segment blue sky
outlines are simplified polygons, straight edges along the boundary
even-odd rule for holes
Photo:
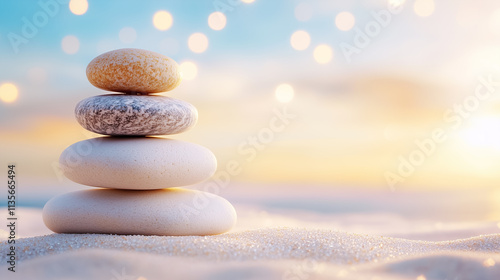
[[[376,23],[375,16],[396,0],[367,0],[345,1],[317,0],[256,0],[250,4],[231,1],[106,1],[88,0],[88,10],[82,15],[75,15],[69,10],[67,0],[62,0],[58,11],[15,53],[9,41],[9,34],[22,35],[23,17],[33,22],[33,16],[43,12],[37,1],[0,1],[0,86],[10,82],[19,88],[18,99],[13,103],[0,102],[1,154],[25,164],[27,176],[54,178],[51,164],[65,147],[87,137],[74,119],[73,110],[77,102],[87,97],[106,93],[89,84],[84,70],[92,59],[105,51],[122,48],[143,48],[167,55],[179,62],[192,61],[199,71],[193,80],[184,80],[177,89],[164,94],[191,102],[200,112],[200,125],[180,138],[207,146],[214,151],[221,163],[235,156],[239,144],[265,126],[274,109],[285,104],[299,116],[295,124],[272,143],[242,176],[245,180],[310,181],[362,184],[380,184],[383,172],[397,165],[398,154],[408,153],[416,138],[427,134],[430,128],[442,125],[442,113],[475,90],[478,75],[492,73],[488,65],[500,63],[500,6],[497,0],[413,0],[403,1],[401,13],[392,15],[389,23],[379,29],[349,62],[342,52],[342,43],[354,44],[360,33]],[[479,173],[489,172],[500,156],[490,151],[498,149],[497,141],[490,141],[488,150],[476,135],[486,135],[488,139],[500,139],[489,127],[500,124],[500,97],[485,104],[469,126],[465,124],[456,141],[443,148],[434,165],[426,165],[412,185],[446,184],[439,180],[447,172],[466,174],[467,180],[457,178],[456,182],[464,185],[480,179],[489,184],[496,184]],[[212,30],[207,23],[208,16],[217,10],[213,3],[238,3],[225,12],[227,25],[220,31]],[[207,50],[198,54],[188,48],[188,38],[195,32],[202,32],[210,41]],[[167,10],[173,17],[173,26],[164,32],[153,26],[153,15],[160,10]],[[293,48],[290,36],[300,30],[307,31],[311,42],[302,50]],[[69,35],[79,40],[79,50],[70,54],[62,50],[61,43]],[[341,12],[349,12],[356,21],[344,31],[335,22]],[[324,63],[319,63],[314,54],[321,44],[329,47],[334,55]],[[295,91],[292,99],[282,103],[275,90],[285,83]],[[122,41],[119,34],[125,28],[135,29],[136,39],[130,42]],[[301,21],[297,15],[305,7],[311,11],[310,17]],[[463,163],[454,159],[459,153],[479,153],[474,162],[468,154],[462,155]],[[39,0],[43,3],[55,3],[56,0]]]
[[[140,47],[157,49],[162,39],[171,37],[182,43],[179,52],[174,55],[177,59],[181,59],[192,56],[185,46],[185,42],[190,34],[196,32],[202,32],[207,34],[211,40],[211,48],[204,54],[209,55],[218,55],[225,52],[233,52],[255,54],[267,49],[277,49],[280,45],[288,47],[287,40],[288,34],[297,28],[293,18],[293,6],[286,3],[289,1],[260,1],[250,4],[240,4],[234,7],[226,13],[228,20],[227,27],[221,31],[212,31],[207,24],[208,15],[217,10],[212,1],[89,1],[89,9],[83,16],[75,16],[67,9],[66,5],[60,5],[60,12],[50,19],[28,43],[20,47],[20,51],[23,58],[42,53],[56,57],[60,54],[60,41],[64,36],[71,34],[77,36],[81,42],[81,51],[78,57],[84,62],[96,55],[96,44],[102,40],[109,40],[115,44],[119,44],[118,34],[121,28],[128,26],[136,29],[138,36],[137,41],[130,47]],[[13,53],[6,35],[10,32],[20,34],[23,23],[22,17],[30,18],[41,9],[36,1],[3,1],[1,15],[1,48],[4,55]],[[155,29],[152,23],[153,14],[159,10],[167,10],[174,16],[174,22],[173,27],[166,31],[160,31]],[[282,34],[281,38],[276,34]]]

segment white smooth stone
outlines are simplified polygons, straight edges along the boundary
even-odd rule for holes
[[[121,189],[148,190],[184,186],[201,182],[211,177],[215,172],[217,165],[216,159],[212,152],[206,148],[199,145],[183,141],[163,138],[149,137],[100,137],[76,142],[64,150],[59,159],[60,167],[64,175],[69,179],[80,184],[97,187]]]
[[[46,226],[53,231],[59,233],[95,233],[118,234],[147,235],[211,235],[223,233],[231,229],[236,221],[236,213],[232,205],[224,198],[205,192],[176,188],[171,189],[142,191],[104,189],[87,190],[72,192],[60,195],[49,200],[43,209],[43,219]]]

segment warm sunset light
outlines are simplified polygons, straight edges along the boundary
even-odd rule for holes
[[[460,279],[499,280],[500,270],[500,5],[498,0],[371,0],[349,1],[315,0],[105,1],[94,0],[2,0],[0,23],[0,175],[4,221],[0,231],[0,267],[20,279],[53,280],[124,279],[246,279],[250,274],[256,279],[410,279],[415,280]]]
[[[69,8],[72,13],[76,15],[82,15],[86,13],[88,9],[88,4],[87,0],[71,0],[69,3]]]
[[[292,47],[297,50],[304,50],[308,48],[310,44],[311,39],[309,34],[305,31],[301,30],[294,32],[291,37],[290,42]]]
[[[330,46],[329,46],[325,44],[320,44],[322,45],[318,45],[314,50],[313,54],[315,61],[319,63],[320,64],[325,64],[331,61],[333,57],[333,51]]]
[[[276,88],[275,92],[275,96],[278,101],[282,103],[288,103],[293,100],[294,94],[294,90],[292,86],[288,84],[281,84]]]
[[[4,102],[5,103],[12,103],[16,101],[18,97],[18,90],[16,86],[14,84],[10,83],[5,83],[1,85],[0,86],[0,100]]]
[[[389,6],[394,8],[398,8],[404,4],[405,4],[406,0],[388,0],[388,4]]]
[[[339,30],[346,31],[352,29],[355,24],[355,17],[349,12],[342,12],[338,14],[335,19],[335,24]]]
[[[500,151],[500,131],[495,130],[490,128],[500,126],[500,117],[486,116],[479,117],[473,118],[469,121],[468,125],[459,131],[458,134],[463,143],[466,148],[495,150],[496,151]]]
[[[172,15],[168,12],[163,10],[156,12],[153,17],[153,24],[158,30],[163,31],[167,30],[171,27],[173,23],[173,19]]]
[[[216,31],[221,30],[225,27],[226,23],[226,17],[223,13],[219,12],[215,12],[211,14],[210,14],[208,18],[208,24],[211,29],[216,30]]]
[[[427,17],[433,14],[433,13],[435,9],[435,5],[434,0],[416,0],[413,7],[414,9],[415,14],[421,17]]]
[[[207,36],[202,33],[194,33],[189,37],[188,42],[188,46],[191,51],[197,53],[203,53],[208,48],[209,42]]]
[[[188,80],[186,81],[192,80],[195,78],[196,78],[198,71],[197,65],[195,63],[190,61],[186,61],[181,63],[180,66],[182,77],[183,80]]]
[[[486,267],[491,267],[495,266],[496,263],[494,259],[490,258],[486,259],[483,263],[483,266]]]

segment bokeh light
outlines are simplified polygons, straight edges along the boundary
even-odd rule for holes
[[[322,45],[318,45],[314,50],[313,54],[315,61],[321,64],[325,64],[331,61],[333,57],[333,51],[331,47],[325,44],[320,44]]]
[[[10,83],[5,83],[0,86],[0,100],[6,103],[12,103],[16,101],[18,97],[18,89],[14,84]]]
[[[495,266],[496,263],[494,259],[490,258],[489,258],[484,261],[483,262],[483,266],[486,267],[491,267]]]
[[[256,0],[241,0],[241,2],[249,4],[254,2]]]
[[[282,103],[288,103],[293,100],[294,94],[294,90],[292,86],[288,84],[285,83],[283,84],[278,85],[275,91],[275,96],[277,100],[278,101]]]
[[[71,0],[69,3],[69,8],[72,13],[76,15],[82,15],[86,13],[88,9],[88,4],[87,0]]]
[[[335,24],[337,27],[339,29],[343,31],[347,31],[353,28],[355,24],[355,19],[354,15],[349,12],[342,12],[338,14],[337,15],[335,19]]]
[[[45,69],[41,67],[33,67],[28,70],[27,75],[30,82],[41,84],[47,80],[47,73]]]
[[[204,52],[208,48],[209,42],[207,36],[202,33],[194,33],[189,37],[188,42],[188,46],[190,50],[196,53],[200,53]]]
[[[61,46],[63,51],[68,54],[74,54],[78,52],[80,45],[78,38],[72,35],[68,35],[63,38],[61,42]]]
[[[136,40],[137,36],[137,33],[135,29],[130,27],[125,27],[121,29],[119,33],[119,38],[122,43],[128,44],[132,43]]]
[[[295,7],[294,14],[296,19],[300,21],[305,22],[311,19],[313,14],[313,9],[310,3],[306,2],[301,2]]]
[[[308,48],[310,44],[311,39],[309,34],[306,31],[302,30],[298,30],[291,35],[290,42],[292,47],[297,50],[304,50]]]
[[[469,122],[469,126],[462,129],[458,132],[459,138],[463,143],[465,148],[479,149],[483,149],[485,148],[491,151],[495,150],[500,152],[500,131],[490,128],[494,127],[498,127],[500,124],[500,118],[496,117],[488,116],[482,116],[480,117],[471,118]]]
[[[211,29],[216,30],[216,31],[221,30],[225,27],[227,20],[225,15],[221,12],[213,12],[215,13],[211,13],[208,18],[208,24]]]
[[[388,0],[388,4],[390,8],[396,9],[402,6],[406,1],[407,0]]]
[[[181,75],[183,80],[192,80],[196,77],[198,72],[198,68],[196,64],[193,62],[189,61],[185,61],[180,64]]]
[[[435,9],[435,4],[433,0],[416,0],[413,7],[414,9],[415,14],[421,17],[427,17],[433,14],[433,13]]]
[[[173,19],[172,15],[168,12],[164,10],[160,10],[155,13],[153,17],[153,24],[158,30],[163,31],[167,30],[171,27],[173,23]]]

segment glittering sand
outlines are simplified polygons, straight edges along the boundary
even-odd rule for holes
[[[201,237],[197,236],[174,237],[85,234],[52,234],[21,238],[16,243],[19,261],[16,274],[6,271],[6,254],[0,256],[1,264],[0,279],[102,279],[111,280],[180,279],[395,279],[500,279],[500,234],[491,234],[449,241],[423,241],[390,237],[374,234],[359,234],[341,230],[332,230],[316,222],[316,229],[306,222],[301,222],[308,228],[292,227],[275,227],[257,228],[251,225],[259,221],[264,224],[271,220],[278,225],[292,223],[276,216],[257,214],[241,208],[243,222],[233,231],[222,235]],[[23,216],[37,224],[39,211],[31,210]],[[8,244],[4,241],[0,246],[1,252],[7,252]],[[32,225],[31,232],[37,232],[36,225]]]
[[[19,270],[15,275],[27,279],[118,279],[124,275],[130,279],[166,279],[161,276],[175,276],[185,279],[254,279],[330,279],[335,276],[350,279],[378,279],[365,277],[377,276],[383,279],[455,279],[495,279],[500,275],[500,254],[500,235],[489,235],[453,241],[435,242],[417,241],[327,230],[315,230],[284,228],[270,228],[203,237],[121,236],[117,235],[75,234],[58,234],[20,239],[17,244],[19,255]],[[1,248],[3,253],[8,251],[4,243]],[[6,256],[2,254],[2,264],[6,261]],[[50,275],[50,278],[40,278],[40,275]],[[8,275],[4,267],[2,274]]]

